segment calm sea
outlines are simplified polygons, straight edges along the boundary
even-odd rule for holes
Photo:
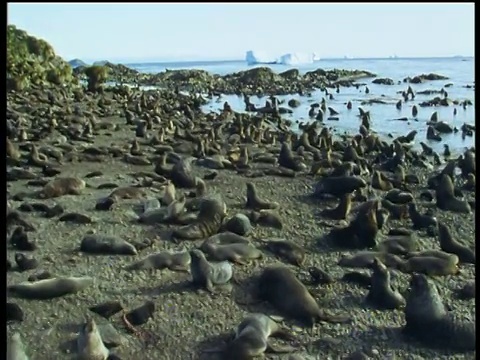
[[[327,59],[318,61],[312,64],[292,66],[280,65],[255,65],[266,66],[279,73],[296,67],[303,73],[321,68],[326,70],[333,69],[357,69],[370,71],[381,77],[387,77],[395,80],[395,85],[388,86],[371,84],[373,79],[362,79],[358,82],[368,84],[370,92],[366,95],[364,87],[340,88],[340,94],[333,92],[334,100],[327,100],[327,106],[331,106],[339,112],[340,121],[324,121],[328,125],[340,133],[354,133],[358,131],[359,121],[357,107],[361,106],[366,110],[370,110],[373,130],[382,135],[392,134],[394,136],[402,135],[412,130],[417,130],[416,145],[422,140],[438,151],[442,151],[444,143],[448,143],[453,152],[460,152],[474,144],[474,137],[468,137],[462,141],[461,133],[442,135],[444,141],[440,143],[426,140],[426,123],[434,111],[438,111],[439,119],[459,128],[464,123],[475,124],[475,110],[474,87],[466,88],[475,84],[474,58],[393,58],[391,59]],[[448,80],[433,81],[420,84],[411,84],[414,91],[429,90],[439,90],[447,84],[454,84],[445,88],[451,100],[470,100],[474,104],[464,109],[460,106],[438,107],[418,107],[419,103],[439,95],[416,95],[415,100],[404,103],[401,110],[396,109],[395,104],[402,96],[396,92],[408,89],[408,84],[401,82],[405,77],[419,75],[426,73],[435,73],[449,77]],[[201,61],[195,62],[145,63],[125,64],[130,67],[146,73],[157,73],[165,70],[192,69],[202,69],[211,73],[223,75],[253,68],[243,61]],[[297,122],[309,122],[308,111],[311,103],[320,101],[325,94],[317,90],[309,98],[296,95],[278,96],[286,100],[293,98],[299,99],[302,105],[294,110],[293,114],[283,116]],[[218,111],[226,100],[233,109],[240,112],[244,111],[243,98],[233,95],[223,95],[219,98],[215,98],[204,107],[205,111]],[[382,99],[388,104],[360,105],[361,102],[368,99]],[[251,97],[251,102],[259,106],[264,106],[266,98]],[[416,120],[412,118],[411,109],[415,103],[419,110]],[[353,110],[347,110],[345,103],[352,100]],[[394,120],[406,116],[410,121]],[[454,117],[454,108],[457,108],[457,113]]]

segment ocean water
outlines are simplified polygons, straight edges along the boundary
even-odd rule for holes
[[[223,75],[262,66],[267,66],[278,73],[294,68],[303,73],[321,68],[327,70],[333,69],[366,70],[374,73],[378,76],[394,79],[395,85],[380,85],[372,84],[373,78],[360,79],[356,82],[366,84],[370,90],[369,94],[365,94],[365,87],[341,87],[338,95],[333,88],[328,91],[333,93],[334,100],[327,99],[327,104],[339,112],[339,121],[330,121],[325,119],[324,123],[338,133],[358,133],[360,122],[358,115],[358,106],[370,111],[373,130],[384,137],[390,134],[394,136],[403,135],[414,129],[418,131],[415,141],[417,147],[421,140],[441,152],[444,144],[448,144],[453,153],[463,152],[466,147],[473,146],[475,137],[462,138],[461,133],[441,135],[443,142],[430,141],[426,139],[426,123],[434,111],[438,112],[439,120],[445,121],[459,129],[463,123],[475,124],[475,89],[466,85],[475,85],[474,58],[456,58],[403,58],[381,59],[324,59],[311,64],[292,66],[283,65],[249,65],[244,61],[216,61],[124,64],[141,72],[156,73],[168,70],[191,69],[202,69],[211,73]],[[418,104],[441,94],[417,95],[414,100],[403,103],[402,110],[397,110],[395,105],[402,97],[398,92],[407,89],[409,84],[403,82],[403,78],[427,73],[434,73],[447,76],[448,80],[431,81],[420,84],[410,84],[415,92],[426,90],[439,90],[447,84],[453,84],[445,89],[452,100],[470,100],[474,104],[465,109],[461,106],[437,107],[420,107]],[[307,96],[294,95],[278,96],[279,100],[287,100],[281,106],[287,107],[288,100],[294,98],[302,102],[298,108],[292,109],[294,113],[281,116],[294,121],[294,130],[297,123],[314,121],[307,116],[311,103],[318,102],[326,95],[318,90]],[[244,97],[233,95],[222,95],[211,100],[204,108],[205,112],[218,112],[222,107],[226,100],[236,112],[244,112]],[[388,104],[361,105],[361,102],[369,99],[381,99]],[[264,106],[266,99],[253,96],[249,100],[258,107]],[[417,104],[418,114],[414,120],[412,114],[412,106]],[[347,101],[352,101],[353,107],[351,111],[346,108]],[[394,120],[407,116],[408,121]],[[457,108],[457,113],[454,117],[454,108]]]

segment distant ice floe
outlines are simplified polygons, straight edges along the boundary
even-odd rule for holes
[[[249,65],[262,64],[278,64],[289,65],[306,64],[310,64],[321,59],[314,53],[288,53],[283,55],[279,57],[275,57],[263,51],[250,50],[246,52],[246,60]]]

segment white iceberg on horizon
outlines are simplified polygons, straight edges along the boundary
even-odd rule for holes
[[[248,65],[263,64],[276,64],[289,65],[306,64],[310,64],[320,59],[315,53],[288,53],[283,55],[278,58],[274,57],[263,51],[258,51],[250,50],[246,52],[246,60]]]

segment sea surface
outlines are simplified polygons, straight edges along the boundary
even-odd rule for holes
[[[393,79],[396,85],[380,85],[372,84],[373,78],[360,79],[356,82],[368,85],[369,93],[365,94],[365,86],[355,87],[341,87],[338,95],[333,88],[328,90],[333,93],[334,100],[327,99],[327,104],[339,112],[339,121],[324,120],[325,124],[339,133],[347,132],[351,134],[358,132],[360,121],[358,115],[358,106],[371,112],[372,129],[381,135],[401,136],[412,130],[418,131],[415,141],[417,146],[422,141],[433,147],[437,151],[443,151],[444,144],[448,144],[453,153],[463,152],[465,148],[474,145],[474,137],[462,138],[461,133],[442,135],[444,141],[440,142],[426,140],[427,122],[434,111],[438,112],[439,120],[445,121],[459,129],[463,123],[475,124],[475,92],[474,57],[453,57],[451,58],[400,58],[378,59],[330,59],[320,60],[312,64],[291,66],[275,64],[248,65],[245,61],[209,61],[154,63],[142,62],[127,64],[127,66],[146,73],[158,73],[166,70],[193,69],[202,69],[214,74],[224,75],[230,73],[246,70],[265,65],[278,73],[294,68],[303,73],[321,68],[327,70],[334,69],[365,70],[375,73],[379,77],[385,77]],[[401,81],[405,78],[428,73],[434,73],[446,76],[450,79],[426,82],[421,84],[410,84],[414,91],[446,89],[451,100],[470,100],[474,104],[465,109],[461,106],[437,107],[418,107],[419,103],[433,98],[442,94],[416,95],[415,100],[404,103],[401,110],[397,110],[395,105],[398,100],[402,99],[400,92],[407,89],[409,84]],[[294,95],[278,96],[279,100],[287,100],[281,106],[287,107],[288,100],[294,98],[300,100],[301,105],[290,114],[282,116],[292,120],[298,130],[298,123],[313,121],[308,116],[309,104],[320,101],[326,94],[319,90],[307,96]],[[243,112],[245,107],[243,97],[234,95],[222,95],[211,100],[203,109],[207,112],[213,111],[218,112],[222,107],[226,100],[235,111]],[[382,99],[388,104],[361,105],[361,102],[370,99]],[[266,98],[253,97],[249,100],[259,107],[264,106]],[[416,118],[412,118],[412,107],[415,103],[419,111]],[[346,107],[347,101],[352,101],[353,109],[349,111]],[[407,116],[408,121],[394,120]],[[454,108],[457,108],[457,113],[454,117]]]

